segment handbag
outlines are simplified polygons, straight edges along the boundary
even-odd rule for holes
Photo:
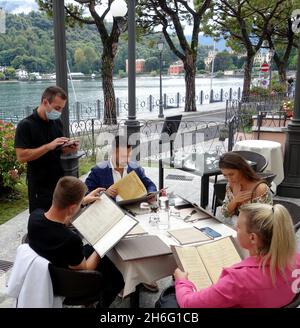
[[[179,308],[179,306],[176,299],[175,287],[176,286],[172,285],[163,290],[159,298],[156,302],[155,304],[155,308]]]

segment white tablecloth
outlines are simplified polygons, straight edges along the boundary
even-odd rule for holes
[[[273,182],[278,186],[282,182],[284,178],[283,157],[282,153],[281,144],[277,142],[265,140],[244,140],[236,142],[233,148],[234,151],[252,151],[258,153],[262,155],[267,159],[268,163],[266,170],[273,172],[276,176]]]
[[[141,283],[151,283],[168,276],[172,275],[177,266],[174,258],[172,254],[128,261],[123,261],[114,248],[107,255],[122,274],[124,279],[125,284],[123,292],[123,297],[135,291],[137,285]],[[191,226],[203,227],[208,226],[222,234],[222,238],[226,236],[231,236],[236,237],[236,231],[214,219],[207,219],[201,220],[195,223],[186,223],[182,220],[181,220],[172,216],[170,218],[170,229],[173,229]],[[151,226],[149,223],[149,214],[144,214],[136,217],[140,224],[149,234],[156,235],[162,239],[167,245],[179,245],[176,240],[170,237],[166,230],[160,230],[155,226]],[[182,210],[184,215],[190,213],[191,208]]]

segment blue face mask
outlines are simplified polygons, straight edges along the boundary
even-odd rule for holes
[[[48,120],[56,120],[60,118],[61,114],[62,113],[56,110],[50,106],[49,106],[51,110],[50,112],[46,111],[46,116]]]

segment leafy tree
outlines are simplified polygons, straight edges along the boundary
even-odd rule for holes
[[[217,53],[215,58],[214,67],[215,71],[221,71],[233,69],[236,67],[233,65],[232,56],[226,51],[222,52],[219,52]]]
[[[159,64],[160,66],[159,59],[156,57],[150,57],[145,60],[145,70],[146,72],[150,72],[154,70],[159,70]]]
[[[267,31],[266,37],[268,48],[271,48],[274,52],[273,59],[275,63],[278,70],[279,78],[282,87],[286,87],[286,79],[287,81],[286,72],[288,65],[289,59],[292,53],[293,47],[298,47],[298,38],[297,34],[293,30],[293,19],[297,18],[292,16],[293,10],[300,8],[300,0],[286,0],[284,8],[280,11],[276,12]],[[268,16],[268,13],[264,12],[259,12],[260,18],[257,28],[261,30],[261,26]]]
[[[185,71],[185,82],[186,86],[185,101],[185,111],[196,111],[195,94],[195,83],[197,56],[200,24],[204,14],[209,8],[212,2],[211,0],[196,0],[192,3],[184,0],[141,0],[139,3],[139,16],[143,15],[140,21],[141,25],[153,32],[155,28],[161,28],[165,39],[170,48],[173,52],[183,63]],[[185,24],[187,24],[193,27],[191,40],[188,39],[184,32]],[[177,38],[178,44],[174,43],[174,38]]]
[[[284,9],[285,4],[285,0],[274,0],[263,2],[260,0],[219,0],[214,3],[214,12],[207,15],[213,20],[213,23],[203,27],[204,31],[211,35],[221,35],[227,39],[227,44],[234,50],[240,53],[246,53],[246,59],[244,67],[244,76],[243,95],[244,99],[247,99],[249,95],[253,63],[255,54],[259,51],[265,39],[276,14]],[[260,29],[257,28],[257,24],[261,22],[260,12],[268,13],[263,20],[263,22]]]
[[[105,20],[110,8],[112,0],[108,0],[108,2],[100,0],[99,1],[93,0],[76,0],[72,3],[65,4],[66,21],[69,26],[74,27],[77,23],[82,24],[96,25],[98,31],[102,42],[103,48],[101,60],[102,60],[101,70],[102,78],[102,85],[104,97],[104,124],[117,124],[116,113],[116,107],[115,94],[113,84],[113,78],[114,60],[116,55],[120,33],[116,20],[114,19],[113,24],[110,26],[105,25]],[[53,9],[52,0],[38,0],[39,7],[49,15],[53,15]],[[96,5],[102,6],[106,8],[102,14],[97,14]],[[88,10],[91,16],[87,18],[84,14],[84,10]]]
[[[10,79],[14,78],[16,73],[14,68],[12,67],[6,67],[6,69],[4,71],[5,77],[9,79]]]

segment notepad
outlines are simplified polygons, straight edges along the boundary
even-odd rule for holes
[[[172,230],[168,230],[168,233],[180,243],[180,245],[184,245],[189,244],[203,242],[203,241],[212,240],[209,237],[197,229],[193,227],[187,227],[189,228],[184,228]]]
[[[122,239],[116,246],[115,249],[123,261],[135,260],[145,258],[157,256],[172,254],[171,249],[157,236],[150,235],[148,236],[144,236],[133,238]]]
[[[139,224],[137,225],[131,230],[127,233],[125,237],[131,237],[144,235],[148,234],[148,232],[144,230],[142,226]]]
[[[194,283],[198,290],[208,287],[212,284],[217,282],[224,267],[225,268],[240,262],[242,258],[241,253],[238,247],[235,243],[232,237],[226,237],[221,239],[220,239],[196,246],[183,247],[177,246],[171,246],[176,261],[180,269],[189,273],[188,278]]]

